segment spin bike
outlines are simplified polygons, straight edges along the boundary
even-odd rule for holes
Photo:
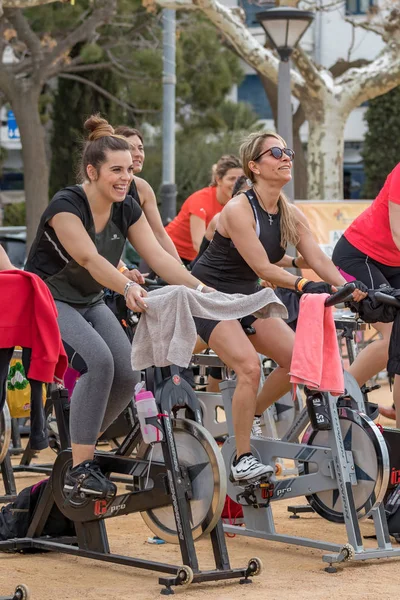
[[[34,549],[58,552],[165,573],[171,576],[159,578],[162,594],[173,594],[172,586],[238,578],[244,583],[250,582],[250,577],[261,572],[261,561],[256,558],[250,559],[246,568],[231,569],[220,517],[225,502],[227,476],[221,453],[213,438],[201,424],[201,411],[195,394],[188,383],[179,376],[178,367],[172,366],[167,368],[153,368],[146,371],[147,389],[152,389],[159,409],[159,417],[151,417],[146,421],[159,429],[162,441],[151,447],[143,443],[139,423],[135,423],[123,442],[114,452],[95,452],[96,460],[102,471],[118,483],[117,495],[110,499],[91,499],[78,491],[71,497],[63,492],[66,470],[72,465],[68,425],[65,416],[69,407],[67,390],[54,390],[52,398],[56,415],[62,451],[57,455],[51,475],[33,517],[26,538],[0,542],[0,551],[27,551]],[[170,543],[180,544],[182,566],[111,554],[106,529],[107,519],[139,512],[153,533]],[[73,522],[76,538],[49,538],[41,535],[55,503],[62,514]],[[203,535],[210,535],[215,565],[214,569],[203,571],[199,568],[194,541]],[[186,418],[171,418],[177,411],[186,410]]]
[[[382,433],[372,420],[351,403],[344,402],[329,393],[324,393],[331,426],[330,430],[321,431],[310,428],[301,442],[260,437],[251,439],[252,452],[262,463],[274,465],[278,459],[287,459],[302,464],[303,470],[295,477],[279,478],[279,472],[268,481],[262,481],[245,487],[228,482],[228,495],[243,506],[245,527],[224,524],[225,532],[320,549],[329,553],[322,556],[324,562],[328,563],[327,572],[336,572],[333,564],[351,560],[362,560],[400,556],[400,549],[395,549],[391,546],[383,503],[389,479],[390,465],[388,450]],[[276,531],[271,505],[274,501],[305,496],[316,512],[329,521],[345,523],[348,542],[341,544],[282,534]],[[236,455],[231,406],[236,382],[228,379],[220,384],[230,434],[221,451],[228,471]],[[372,516],[378,546],[374,549],[364,548],[358,520]],[[354,284],[347,284],[344,288],[327,299],[326,306],[332,306],[345,300],[354,289]]]

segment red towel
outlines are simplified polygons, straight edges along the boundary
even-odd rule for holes
[[[296,331],[295,340],[290,371],[291,382],[295,384],[303,384],[312,389],[317,389],[321,391],[328,391],[336,395],[344,394],[344,382],[343,369],[339,349],[336,330],[333,315],[333,307],[325,308],[324,303],[329,294],[303,294],[300,300],[300,309]]]
[[[66,354],[63,346],[57,321],[57,310],[50,292],[45,283],[37,276],[28,272],[16,270],[9,270],[0,272],[0,348],[7,348],[18,346],[32,349],[30,365],[28,377],[42,382],[51,383],[55,381],[62,382],[68,363]]]

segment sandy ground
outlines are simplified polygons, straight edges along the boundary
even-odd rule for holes
[[[188,599],[241,600],[245,595],[253,600],[286,600],[370,599],[384,600],[398,597],[400,581],[400,559],[347,563],[334,574],[326,574],[321,558],[323,552],[313,549],[237,536],[227,540],[232,567],[244,567],[252,556],[260,557],[264,566],[262,574],[254,579],[251,585],[241,586],[237,581],[201,584],[185,588],[176,588],[176,597]],[[156,573],[69,556],[50,553],[31,555],[0,554],[0,594],[11,594],[18,582],[29,585],[32,600],[77,600],[83,598],[90,600],[148,600],[161,597]],[[180,565],[181,560],[178,546],[169,545],[154,546],[146,542],[150,532],[138,514],[108,520],[108,531],[112,552]],[[279,532],[323,539],[331,542],[346,543],[344,527],[330,523],[313,514],[306,514],[298,520],[288,519],[287,502],[274,503],[274,515]],[[209,540],[200,540],[196,545],[201,568],[212,568],[212,555]],[[371,399],[389,405],[392,400],[388,387],[371,394]],[[18,491],[42,478],[26,474],[17,474]],[[372,533],[372,523],[367,521],[361,525],[364,534]],[[54,455],[49,451],[41,453],[40,460],[44,462]],[[304,504],[300,498],[289,503]],[[381,424],[387,424],[384,419],[380,419]]]

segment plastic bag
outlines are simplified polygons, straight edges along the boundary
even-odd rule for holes
[[[29,418],[30,414],[31,388],[25,374],[24,368],[21,361],[13,358],[10,362],[10,366],[7,383],[7,401],[10,412],[11,418]],[[43,403],[45,403],[46,396],[45,387],[43,385]]]

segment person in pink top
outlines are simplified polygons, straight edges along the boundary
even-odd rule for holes
[[[372,204],[355,219],[337,243],[331,259],[349,281],[353,278],[361,281],[371,289],[375,289],[388,285],[394,288],[400,288],[400,162],[388,176],[382,189]],[[368,345],[359,355],[349,370],[359,385],[363,385],[370,378],[386,367],[392,323],[375,323],[374,326],[383,338]],[[397,427],[400,427],[400,377],[395,375],[393,398],[397,411]],[[395,418],[395,410],[381,407],[381,413],[392,418]]]

